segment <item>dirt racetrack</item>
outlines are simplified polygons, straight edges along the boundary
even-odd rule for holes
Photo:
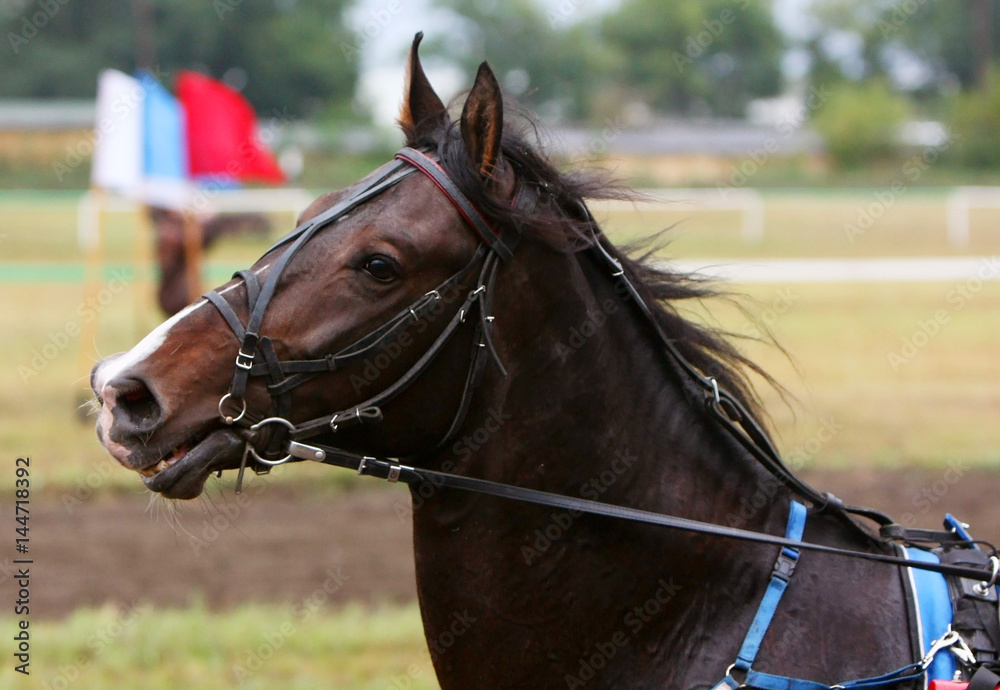
[[[182,503],[174,510],[163,500],[152,502],[138,487],[135,496],[96,496],[69,509],[58,496],[38,494],[32,498],[32,616],[61,617],[78,606],[139,600],[165,606],[181,606],[200,600],[211,608],[222,608],[242,602],[277,601],[293,604],[318,594],[325,604],[358,600],[367,602],[411,600],[415,595],[408,494],[403,487],[356,491],[294,490],[279,480],[254,485],[241,497],[212,488],[211,497]],[[1000,542],[1000,472],[955,467],[903,472],[859,471],[806,475],[807,480],[849,502],[877,507],[915,526],[938,527],[946,510],[971,524],[975,537]],[[9,581],[10,562],[4,563],[0,579]]]

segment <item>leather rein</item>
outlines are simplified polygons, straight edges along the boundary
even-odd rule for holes
[[[246,443],[235,489],[239,494],[249,457],[255,472],[266,473],[271,467],[289,462],[308,460],[345,468],[393,482],[453,489],[715,536],[807,550],[920,569],[976,580],[985,588],[996,585],[1000,571],[1000,559],[993,549],[988,569],[909,560],[884,553],[849,550],[777,536],[401,464],[393,459],[366,456],[306,440],[353,425],[382,421],[382,407],[403,392],[423,374],[462,325],[477,311],[472,351],[464,388],[449,429],[436,447],[443,447],[462,425],[489,355],[506,376],[492,341],[493,317],[490,313],[494,284],[500,262],[510,260],[519,238],[516,228],[494,228],[456,185],[436,159],[409,146],[399,151],[393,161],[372,172],[369,185],[294,229],[266,252],[287,247],[273,264],[263,285],[250,269],[236,273],[246,284],[249,313],[245,326],[224,296],[213,290],[203,296],[217,308],[240,342],[233,381],[217,407],[224,424],[241,427]],[[269,338],[259,334],[264,315],[287,263],[318,232],[418,170],[431,179],[482,241],[466,266],[374,330],[338,352],[315,360],[279,361]],[[879,546],[889,541],[969,545],[955,532],[910,529],[896,524],[880,511],[847,505],[830,493],[817,491],[794,474],[783,461],[764,430],[744,406],[712,377],[704,375],[682,355],[598,232],[597,225],[582,199],[574,202],[593,230],[591,251],[608,267],[612,281],[618,281],[646,318],[691,403],[704,405],[712,418],[786,487],[813,505],[815,512],[836,514]],[[408,371],[381,392],[349,408],[298,424],[288,421],[291,411],[290,393],[296,387],[323,374],[339,370],[372,354],[415,323],[430,319],[447,304],[458,301],[465,284],[479,267],[478,277],[436,339]],[[272,415],[255,421],[249,415],[244,396],[250,377],[267,377],[272,404]],[[523,185],[512,203],[533,207],[538,196]],[[850,516],[869,518],[880,526],[881,540],[859,526]]]

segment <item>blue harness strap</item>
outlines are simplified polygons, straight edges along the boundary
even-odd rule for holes
[[[952,605],[946,580],[942,574],[909,568],[908,573],[911,580],[915,607],[917,611],[918,627],[922,653],[927,655],[935,641],[943,637],[950,629],[953,617]],[[955,657],[951,654],[937,654],[928,668],[928,680],[952,680],[956,668]],[[916,561],[931,562],[940,562],[940,558],[935,554],[927,550],[906,546],[905,551],[908,559]]]
[[[769,584],[735,662],[728,670],[725,678],[717,684],[713,690],[736,690],[740,688],[753,688],[757,690],[829,690],[833,687],[849,690],[865,690],[885,687],[912,680],[918,680],[924,678],[928,668],[940,659],[943,663],[940,671],[949,663],[953,664],[948,655],[938,655],[947,645],[943,640],[924,645],[925,659],[885,674],[868,678],[841,682],[834,686],[818,682],[753,671],[752,666],[777,608],[793,574],[800,554],[799,549],[784,547],[778,555]],[[806,518],[806,507],[800,503],[792,501],[786,531],[786,538],[801,542]],[[915,555],[911,552],[909,556],[912,560],[922,559],[923,552]],[[745,677],[742,682],[733,678],[733,671]],[[940,578],[943,585],[943,577],[934,573],[926,573]],[[944,601],[948,601],[946,588]],[[933,635],[937,632],[935,625]]]
[[[732,672],[736,670],[748,675],[778,606],[793,574],[800,554],[800,550],[783,546],[776,560],[769,584],[754,619],[742,644],[735,663],[730,667],[726,677],[716,688],[739,688],[742,684],[732,677]],[[793,500],[790,505],[790,510],[785,535],[787,539],[801,541],[806,521],[806,506]]]
[[[783,547],[776,560],[768,587],[732,668],[744,672],[749,671],[755,659],[778,606],[793,574],[800,554],[798,549]],[[792,500],[785,535],[787,539],[801,541],[806,519],[806,509],[804,505]]]

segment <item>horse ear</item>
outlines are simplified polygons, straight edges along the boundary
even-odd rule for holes
[[[463,109],[461,120],[461,134],[474,164],[485,179],[493,176],[495,167],[498,163],[503,129],[503,99],[499,84],[488,64],[484,61],[480,66],[473,86]]]
[[[422,135],[427,134],[448,122],[447,110],[427,78],[419,59],[418,49],[423,36],[423,32],[417,32],[414,38],[410,53],[404,90],[404,100],[398,122],[403,131],[408,143],[412,143]]]

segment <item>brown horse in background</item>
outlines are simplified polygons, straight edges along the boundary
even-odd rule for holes
[[[244,234],[257,237],[265,237],[270,233],[271,225],[266,216],[256,213],[218,214],[203,218],[185,218],[185,213],[167,208],[151,207],[148,211],[155,236],[156,258],[160,273],[157,294],[158,302],[163,312],[171,317],[200,296],[201,284],[192,285],[191,254],[199,255],[213,246],[217,240],[224,236]],[[188,247],[185,223],[195,223],[195,247]],[[195,263],[194,272],[199,269]]]

